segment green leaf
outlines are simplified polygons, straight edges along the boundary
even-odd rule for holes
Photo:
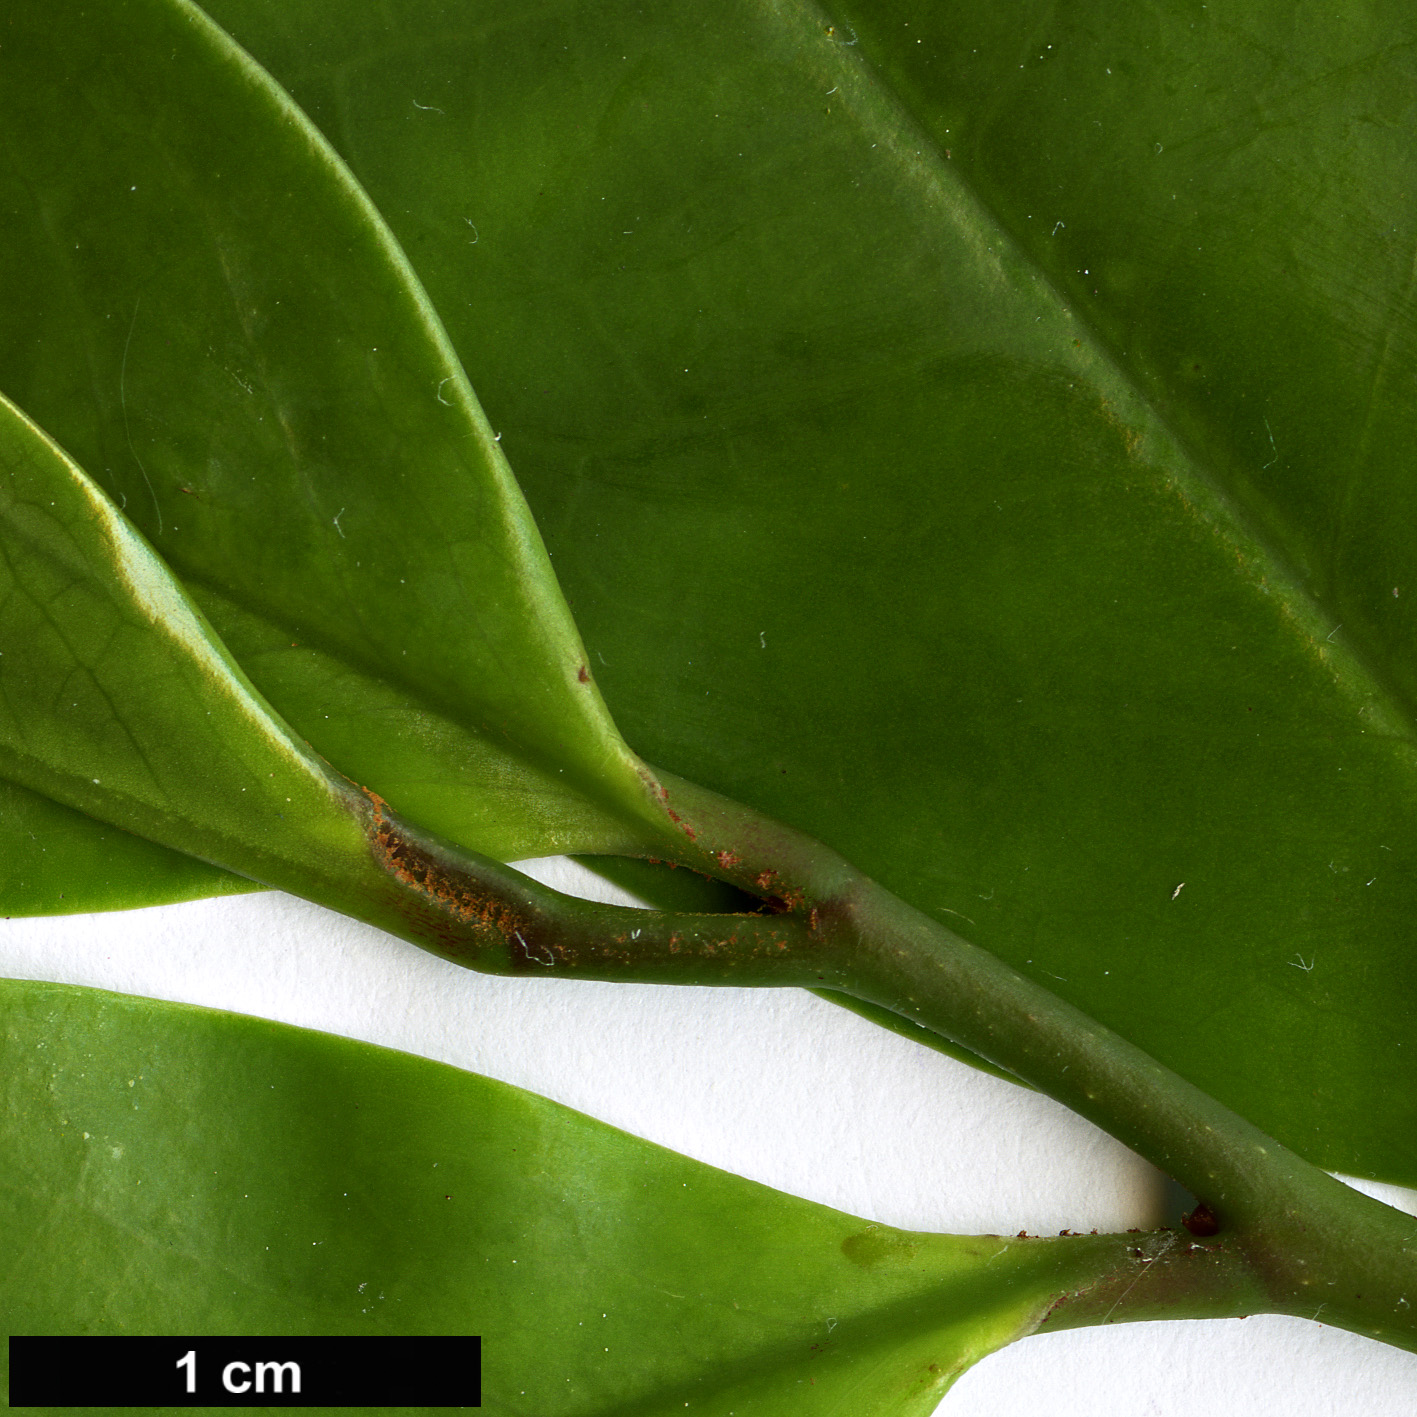
[[[39,915],[106,910],[158,904],[258,889],[255,883],[193,858],[96,821],[13,783],[0,782],[0,838],[5,844],[0,856],[0,906],[7,915]]]
[[[1407,535],[1413,363],[1410,190],[1411,15],[1374,0],[1314,20],[1298,41],[1291,9],[1265,3],[1233,21],[1185,2],[1064,14],[1038,0],[1001,8],[863,3],[834,16],[805,5],[402,5],[396,16],[328,1],[215,0],[212,11],[294,92],[384,210],[436,303],[527,491],[619,723],[646,757],[818,835],[892,889],[1040,979],[1314,1160],[1358,1174],[1417,1181],[1417,1059],[1408,1042],[1417,882]]]
[[[380,797],[338,773],[271,710],[165,565],[100,488],[12,404],[0,397],[0,646],[0,777],[98,821],[352,915],[472,968],[495,973],[562,971],[584,977],[683,983],[813,983],[842,979],[800,918],[643,912],[573,899],[403,821]]]
[[[93,819],[270,883],[310,888],[362,874],[369,860],[365,800],[273,716],[164,566],[100,489],[11,404],[0,398],[0,719],[0,776]]]
[[[693,1162],[518,1089],[409,1055],[256,1019],[58,985],[0,981],[0,1315],[7,1333],[482,1334],[485,1410],[542,1417],[700,1412],[780,1417],[928,1414],[968,1364],[1037,1326],[1055,1297],[1087,1283],[1130,1237],[1027,1241],[912,1234],[861,1221]]]
[[[72,3],[5,16],[0,94],[0,286],[9,293],[0,344],[0,386],[54,434],[152,540],[296,729],[345,770],[433,829],[503,859],[560,850],[641,847],[658,839],[641,770],[608,719],[528,511],[436,317],[377,213],[286,95],[194,7],[179,0],[128,0],[96,9]],[[92,838],[79,831],[65,871],[93,889]],[[179,894],[190,894],[191,872],[166,864]]]
[[[161,560],[93,481],[12,404],[0,397],[0,736],[0,777],[91,819],[341,911],[491,973],[564,966],[653,979],[668,961],[679,978],[686,949],[717,979],[737,962],[721,955],[720,917],[651,915],[572,900],[403,822],[381,799],[339,774],[270,709]],[[734,916],[746,955],[769,958],[771,975],[790,931],[756,916]],[[622,948],[633,925],[637,949]]]

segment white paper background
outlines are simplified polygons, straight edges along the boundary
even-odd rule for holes
[[[133,912],[0,922],[0,975],[50,979],[233,1009],[405,1049],[518,1084],[709,1163],[876,1221],[917,1229],[997,1233],[1111,1230],[1161,1223],[1169,1203],[1165,1183],[1151,1167],[1050,1100],[988,1078],[799,991],[680,989],[556,981],[512,981],[470,974],[368,928],[284,895],[265,894]],[[989,1358],[964,1377],[942,1405],[946,1417],[1410,1417],[1417,1412],[1417,1357],[1306,1321],[1258,1317],[1240,1321],[1132,1325],[1031,1338]],[[544,862],[530,868],[565,890],[629,900],[569,862]],[[1370,1188],[1416,1212],[1417,1193]]]

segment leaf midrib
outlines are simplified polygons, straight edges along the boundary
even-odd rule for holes
[[[1171,422],[1142,383],[1129,372],[1110,341],[1085,315],[1078,313],[1015,232],[1002,221],[909,109],[905,101],[854,41],[849,45],[827,38],[838,82],[851,85],[856,120],[878,125],[883,148],[905,168],[899,137],[906,134],[918,160],[927,156],[930,181],[938,192],[951,188],[965,200],[990,250],[1002,243],[1014,263],[1026,267],[1046,299],[1070,323],[1098,370],[1126,402],[1144,410],[1150,423],[1169,442],[1173,458],[1145,460],[1159,482],[1168,473],[1187,508],[1234,553],[1244,578],[1263,594],[1283,605],[1344,698],[1369,717],[1359,733],[1393,738],[1417,750],[1417,706],[1375,663],[1364,634],[1328,638],[1344,627],[1297,571],[1295,560],[1257,527],[1237,496]],[[786,25],[792,11],[824,34],[839,23],[815,0],[760,0],[762,11]],[[1276,527],[1289,521],[1280,508],[1257,492]],[[1103,380],[1093,380],[1099,393],[1108,393]],[[938,204],[928,193],[920,205]]]

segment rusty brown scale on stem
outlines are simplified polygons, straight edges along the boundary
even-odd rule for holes
[[[540,934],[530,916],[466,872],[451,870],[401,830],[381,797],[367,789],[363,789],[373,808],[372,846],[377,860],[389,876],[411,892],[414,898],[435,908],[422,911],[415,925],[423,932],[432,933],[447,954],[464,958],[476,948],[467,931],[510,951],[514,963],[554,963],[555,957],[548,945],[526,943]]]

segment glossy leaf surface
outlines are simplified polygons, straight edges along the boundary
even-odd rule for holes
[[[436,318],[377,214],[290,100],[194,7],[172,0],[128,0],[124,4],[12,9],[0,24],[5,80],[0,87],[0,286],[8,313],[0,335],[0,384],[86,467],[177,569],[264,690],[323,753],[427,825],[500,857],[640,842],[647,835],[642,779],[605,713],[529,514]]]
[[[0,707],[0,776],[84,816],[272,884],[311,888],[360,873],[369,857],[360,796],[270,712],[167,569],[100,489],[12,405],[0,400]]]
[[[0,900],[7,915],[39,915],[130,908],[258,889],[252,881],[89,818],[14,783],[0,783],[0,826],[5,846],[0,858]]]
[[[482,1334],[485,1411],[543,1417],[699,1412],[779,1417],[928,1414],[964,1366],[1034,1326],[1057,1291],[1086,1282],[1090,1257],[1110,1240],[1028,1241],[909,1234],[858,1220],[690,1161],[518,1089],[408,1055],[255,1019],[58,985],[0,982],[0,1155],[0,1313],[7,1333]]]
[[[1284,6],[1248,7],[1242,23],[1178,0],[1063,16],[1051,6],[861,5],[835,16],[806,5],[406,4],[394,15],[323,1],[216,0],[212,11],[288,85],[387,214],[440,311],[525,487],[619,723],[646,757],[814,832],[902,895],[1034,974],[1315,1160],[1352,1172],[1417,1180],[1417,1058],[1409,1046],[1417,845],[1404,578],[1412,379],[1410,13],[1370,0],[1301,30]]]

